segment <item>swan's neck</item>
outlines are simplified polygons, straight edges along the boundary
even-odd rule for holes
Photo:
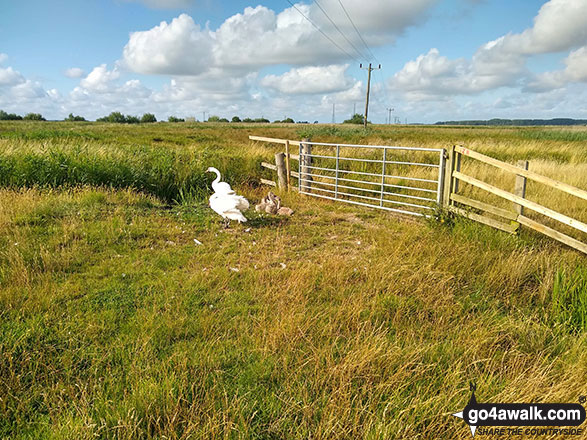
[[[215,188],[216,184],[220,182],[221,176],[220,172],[217,169],[213,168],[212,171],[217,175],[216,179],[212,182],[212,187]]]

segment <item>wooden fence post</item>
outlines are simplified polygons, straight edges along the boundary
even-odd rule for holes
[[[281,190],[287,188],[286,168],[285,163],[285,154],[282,152],[275,154],[275,162],[277,170],[278,178],[278,186]]]
[[[462,156],[461,153],[455,151],[454,156],[454,171],[460,172],[461,168],[461,160]],[[459,189],[459,180],[455,178],[454,178],[452,190],[452,194],[457,194]]]
[[[300,185],[302,192],[311,192],[311,183],[312,177],[308,174],[311,174],[311,169],[309,168],[312,164],[312,160],[311,156],[312,148],[311,144],[309,143],[310,139],[306,137],[301,145],[301,151],[302,155],[300,158]]]
[[[444,180],[443,197],[442,196],[443,206],[446,208],[453,204],[450,199],[453,187],[453,174],[455,163],[455,145],[449,147],[447,151],[448,155],[445,167],[446,172]]]
[[[526,190],[526,185],[527,181],[526,177],[520,175],[516,175],[515,185],[514,190],[514,194],[522,198],[525,198]],[[524,206],[514,203],[514,207],[515,211],[518,215],[524,215]],[[517,162],[517,166],[524,169],[524,170],[528,170],[529,162],[526,160],[520,160]]]
[[[439,160],[439,175],[438,177],[439,181],[438,188],[437,203],[439,207],[444,207],[444,192],[446,172],[446,162],[447,154],[445,149],[442,149]]]
[[[289,191],[291,183],[290,182],[291,169],[290,162],[290,147],[289,140],[285,140],[285,158],[286,170],[287,186],[287,190]]]

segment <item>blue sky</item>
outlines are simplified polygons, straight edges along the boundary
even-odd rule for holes
[[[279,119],[289,115],[297,120],[331,122],[334,103],[337,122],[363,109],[367,73],[358,66],[359,62],[382,64],[382,70],[373,73],[370,119],[380,123],[386,122],[389,107],[402,122],[431,122],[453,119],[587,117],[587,2],[583,0],[517,1],[461,0],[324,0],[295,3],[295,8],[288,1],[136,0],[61,0],[50,2],[40,0],[0,1],[0,109],[15,113],[39,112],[51,119],[60,119],[72,112],[93,119],[115,111],[138,115],[150,111],[163,120],[170,115],[202,117],[203,112],[229,118],[233,116]]]

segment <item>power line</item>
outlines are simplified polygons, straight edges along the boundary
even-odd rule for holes
[[[286,0],[293,8],[309,22],[315,28],[326,38],[339,49],[352,59],[358,62],[361,62],[356,57],[350,54],[343,48],[339,45],[331,38],[325,33],[309,18],[294,4],[293,4],[291,0]]]
[[[314,0],[314,2],[323,13],[330,22],[339,33],[351,46],[357,53],[362,58],[368,61],[368,57],[365,57],[363,53],[357,49],[357,48],[347,37],[340,29],[337,25],[331,18],[318,1],[319,0]]]
[[[381,84],[387,105],[389,105],[391,104],[387,90],[385,82],[385,80],[381,71],[380,69],[379,72],[379,80]]]
[[[369,46],[366,42],[351,17],[341,0],[337,0],[354,29],[364,46],[367,50],[372,58],[379,63],[380,62],[371,50]],[[386,104],[389,105],[391,104],[383,76],[382,72],[379,68],[379,77],[385,98]]]
[[[345,14],[349,20],[360,39],[367,50],[373,59],[379,63],[380,62],[377,58],[373,53],[363,38],[361,34],[344,6],[342,2],[342,0],[338,0],[339,3]]]

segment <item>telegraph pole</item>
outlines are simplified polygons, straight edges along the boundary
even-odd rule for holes
[[[371,72],[374,70],[378,70],[381,68],[381,64],[376,68],[372,68],[371,62],[368,67],[363,68],[361,63],[359,68],[368,70],[368,81],[366,95],[366,101],[364,119],[364,128],[368,127],[367,126],[368,108],[369,102],[370,84],[371,76]]]
[[[392,122],[391,123],[392,117],[392,113],[394,110],[394,108],[387,108],[388,113],[389,117],[388,115],[388,120],[389,122],[387,123],[391,124]]]

